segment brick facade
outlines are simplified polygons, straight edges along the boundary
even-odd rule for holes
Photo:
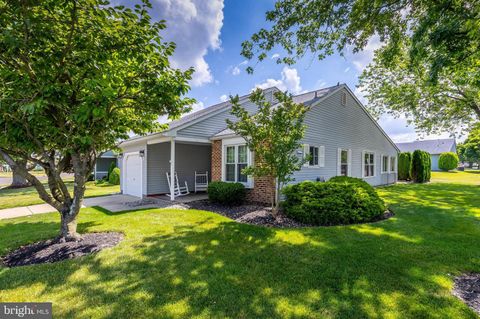
[[[269,177],[258,177],[254,179],[254,188],[250,189],[247,189],[247,200],[251,202],[271,203],[271,197],[275,192],[275,187],[273,178]],[[214,140],[212,145],[211,166],[211,175],[212,181],[220,181],[222,177],[222,140]]]

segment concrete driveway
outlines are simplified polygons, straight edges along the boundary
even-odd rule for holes
[[[128,195],[116,194],[118,195],[113,195],[89,198],[84,199],[84,207],[98,206],[103,208],[112,212],[118,212],[138,209],[155,208],[163,208],[168,207],[184,209],[184,207],[178,204],[166,200],[152,199],[147,199],[141,200],[140,198]],[[4,209],[0,210],[0,219],[14,218],[17,217],[31,216],[37,214],[47,213],[56,211],[53,207],[47,204],[35,205]]]

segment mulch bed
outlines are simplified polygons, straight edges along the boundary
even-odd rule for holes
[[[454,283],[453,294],[459,298],[478,314],[480,315],[480,273],[471,273],[469,274],[465,274],[454,279]]]
[[[280,213],[275,219],[272,215],[270,207],[263,206],[260,204],[249,204],[237,206],[227,206],[211,203],[207,200],[199,200],[186,204],[187,208],[202,210],[211,211],[232,219],[238,222],[256,225],[281,228],[286,227],[290,228],[309,227],[315,227],[313,226],[298,222]],[[373,222],[384,220],[394,216],[393,212],[387,210],[381,217]]]
[[[0,259],[3,264],[8,267],[13,267],[37,264],[52,263],[67,259],[71,259],[95,253],[103,249],[115,246],[124,238],[123,234],[115,232],[105,232],[101,233],[89,233],[83,234],[81,240],[75,241],[60,242],[54,239],[42,241],[27,245],[19,248]]]

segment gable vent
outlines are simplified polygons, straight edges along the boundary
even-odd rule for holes
[[[347,102],[347,94],[346,92],[342,92],[341,97],[341,104],[344,106],[346,106]]]

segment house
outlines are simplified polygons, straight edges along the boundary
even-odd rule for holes
[[[427,140],[417,141],[402,143],[397,143],[397,147],[399,148],[401,152],[412,152],[416,150],[421,150],[425,151],[429,153],[431,157],[431,168],[434,172],[440,170],[438,165],[440,154],[447,152],[457,152],[456,147],[456,139],[437,139],[435,140]]]
[[[121,162],[122,169],[121,188],[123,193],[140,197],[170,193],[166,173],[176,172],[181,185],[185,181],[193,189],[195,171],[200,172],[208,171],[212,180],[244,183],[248,191],[248,198],[253,201],[268,202],[274,189],[274,183],[266,178],[254,178],[241,174],[241,169],[254,163],[254,156],[246,146],[244,140],[226,128],[226,119],[236,120],[234,116],[230,114],[231,104],[227,101],[190,114],[170,123],[167,130],[145,136],[130,138],[119,145],[123,152]],[[304,104],[310,108],[306,114],[305,123],[307,127],[302,149],[297,151],[298,156],[312,155],[310,162],[305,164],[302,169],[294,174],[295,183],[306,180],[327,180],[333,176],[344,175],[362,178],[374,186],[395,183],[397,179],[397,154],[399,150],[346,85],[338,85],[294,96],[295,102]],[[256,106],[249,101],[249,94],[240,98],[239,102],[251,113],[256,112]],[[274,103],[273,93],[279,89],[275,88],[264,89],[265,96]]]
[[[118,166],[117,159],[117,154],[116,154],[112,151],[106,151],[99,156],[96,161],[94,171],[94,180],[98,180],[102,179],[108,175],[108,171],[112,163],[115,163],[116,166]]]

